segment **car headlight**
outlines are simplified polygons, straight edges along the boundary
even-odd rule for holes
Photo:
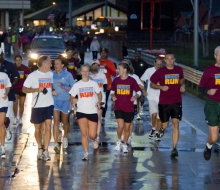
[[[32,59],[38,59],[38,54],[36,53],[30,53],[29,57]]]

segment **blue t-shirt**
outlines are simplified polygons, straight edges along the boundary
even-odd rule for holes
[[[72,74],[65,69],[64,69],[58,74],[54,69],[53,74],[53,87],[58,93],[58,95],[57,96],[53,96],[54,100],[69,100],[70,94],[69,96],[69,91],[72,87],[74,83],[74,80]],[[57,84],[61,82],[62,88]]]
[[[3,72],[7,74],[10,80],[11,84],[12,84],[15,78],[20,78],[19,73],[17,70],[16,66],[12,63],[8,61],[4,60],[5,61],[1,64],[0,65],[0,72]],[[16,97],[15,99],[15,93],[13,88],[11,88],[8,95],[8,100],[11,101],[15,101]]]

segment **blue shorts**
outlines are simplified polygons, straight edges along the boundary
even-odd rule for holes
[[[1,109],[0,107],[0,112],[4,112],[7,113],[8,107],[2,107]]]
[[[51,120],[53,119],[53,115],[54,107],[52,104],[51,106],[39,108],[32,108],[31,118],[30,122],[34,124],[40,124],[44,122],[46,120],[51,119]]]
[[[54,110],[57,110],[62,112],[66,114],[68,114],[71,108],[71,105],[69,100],[54,100]]]

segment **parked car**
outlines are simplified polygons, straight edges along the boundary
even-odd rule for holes
[[[41,36],[36,36],[31,43],[29,52],[28,57],[28,66],[32,72],[38,68],[37,66],[37,62],[38,58],[42,55],[45,55],[50,56],[50,57],[52,61],[52,66],[54,62],[54,61],[58,54],[62,54],[63,56],[67,55],[65,53],[66,46],[65,43],[61,37],[54,36],[50,36],[43,35]],[[53,70],[53,65],[52,68]]]

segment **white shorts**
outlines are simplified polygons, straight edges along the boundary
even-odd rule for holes
[[[13,101],[8,101],[8,111],[7,109],[6,117],[11,118],[15,117],[14,116],[13,109]]]
[[[148,100],[149,105],[149,109],[150,115],[155,114],[153,113],[157,113],[157,117],[159,120],[159,116],[158,112],[159,114],[158,109],[158,101],[154,100]]]

